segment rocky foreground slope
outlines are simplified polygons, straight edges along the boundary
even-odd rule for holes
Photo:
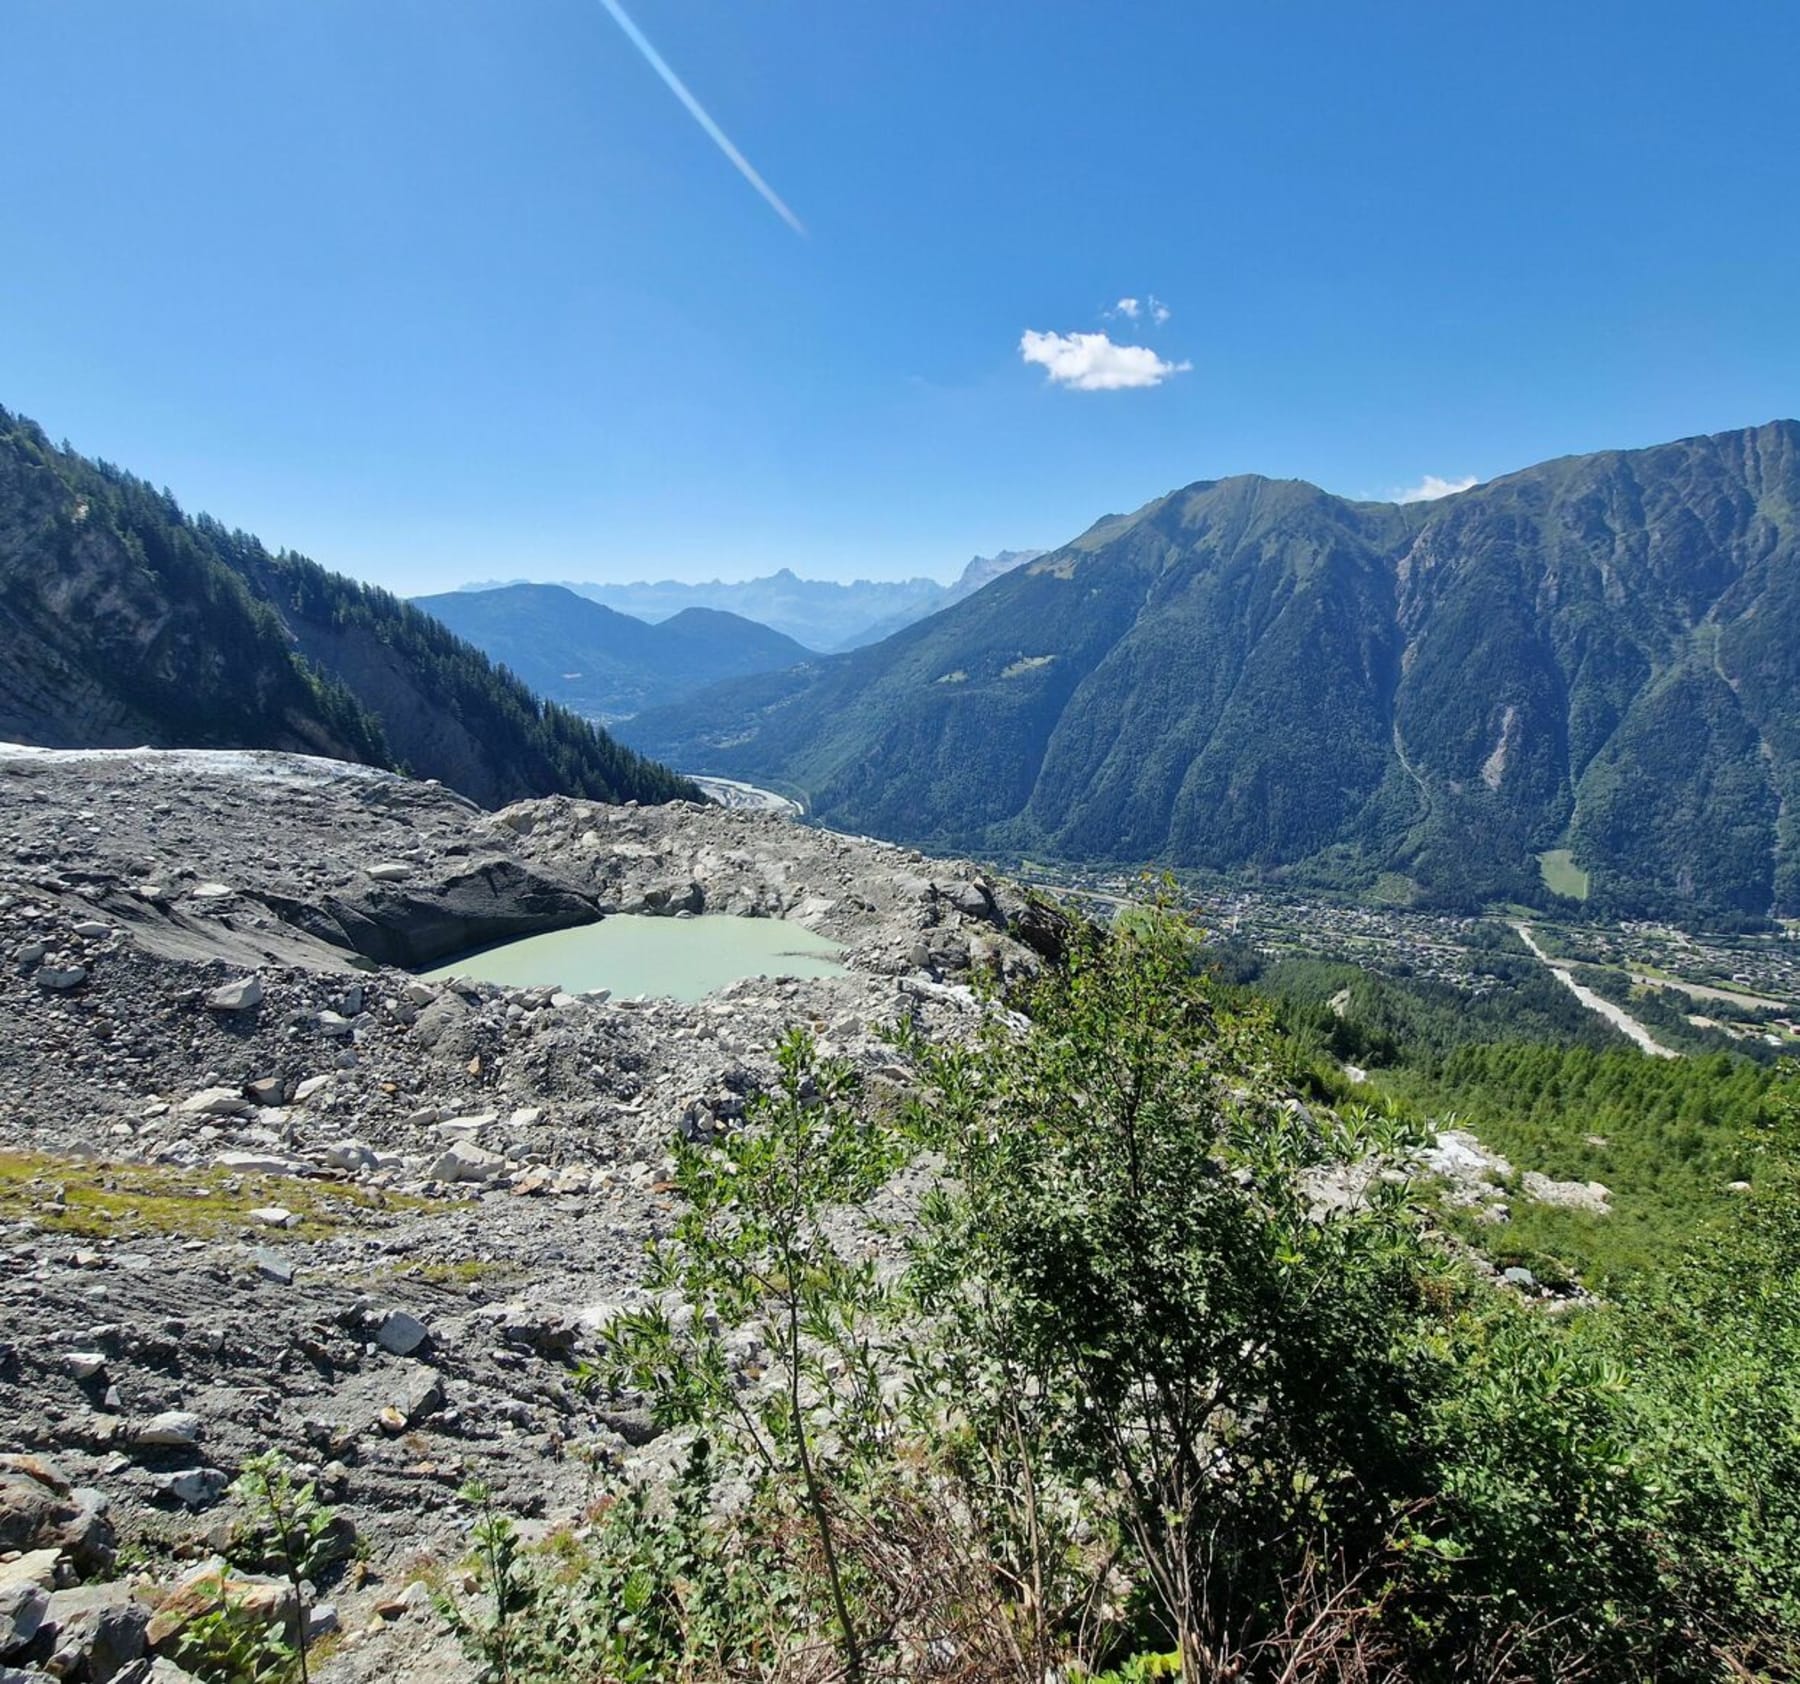
[[[972,961],[1029,967],[1036,956],[1006,929],[1027,907],[973,868],[803,828],[775,815],[682,804],[640,809],[551,798],[487,814],[444,789],[334,762],[267,753],[0,751],[0,1453],[0,1658],[48,1660],[61,1644],[70,1676],[97,1676],[141,1639],[147,1612],[130,1581],[168,1579],[215,1548],[230,1511],[221,1494],[244,1456],[273,1446],[309,1467],[356,1528],[368,1554],[331,1590],[341,1631],[324,1676],[456,1677],[458,1666],[415,1583],[423,1563],[455,1559],[469,1516],[455,1492],[478,1475],[513,1512],[548,1519],[578,1510],[605,1462],[657,1452],[647,1420],[597,1407],[571,1380],[598,1323],[635,1288],[646,1242],[668,1223],[667,1144],[727,1125],[773,1071],[768,1049],[789,1024],[804,1023],[877,1083],[907,1080],[883,1032],[909,1018],[933,1038],[968,1034],[981,1010],[963,981]],[[746,980],[694,1005],[421,981],[407,971],[487,940],[589,920],[615,910],[785,916],[846,943],[848,975],[816,980]]]

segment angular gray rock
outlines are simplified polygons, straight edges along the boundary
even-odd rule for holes
[[[437,1157],[426,1172],[428,1179],[450,1183],[483,1182],[491,1179],[507,1167],[507,1160],[501,1155],[486,1149],[469,1140],[457,1140]]]
[[[177,1109],[181,1114],[189,1116],[246,1116],[253,1108],[238,1089],[220,1086],[203,1089],[181,1102]]]
[[[442,1377],[432,1368],[420,1368],[409,1375],[392,1397],[391,1406],[403,1419],[407,1426],[415,1426],[442,1408],[446,1397]]]
[[[284,1286],[292,1285],[296,1274],[295,1264],[282,1254],[266,1248],[259,1247],[254,1249],[252,1256],[255,1269],[259,1278]]]
[[[234,1174],[251,1175],[298,1175],[305,1167],[298,1160],[275,1153],[231,1150],[219,1153],[214,1161],[218,1167]]]
[[[230,1476],[221,1470],[203,1467],[183,1470],[158,1477],[157,1484],[159,1490],[191,1509],[199,1509],[219,1500],[231,1483]]]
[[[52,1593],[46,1626],[53,1629],[53,1652],[47,1664],[58,1677],[86,1679],[89,1684],[110,1684],[122,1671],[145,1655],[149,1609],[134,1598],[128,1581],[93,1584]]]
[[[259,977],[253,975],[223,984],[209,993],[206,1004],[211,1011],[227,1014],[250,1011],[260,1005],[264,997],[263,987]]]
[[[376,1343],[383,1349],[397,1356],[410,1356],[430,1339],[429,1331],[424,1323],[404,1310],[391,1309],[382,1318],[375,1332]]]
[[[197,1443],[203,1424],[199,1415],[191,1411],[174,1410],[160,1413],[136,1425],[131,1432],[131,1441],[141,1447],[186,1447]]]
[[[50,1597],[47,1592],[35,1584],[17,1582],[0,1587],[0,1658],[18,1658],[34,1640],[49,1610]]]
[[[377,1155],[373,1149],[360,1141],[348,1140],[333,1143],[325,1147],[321,1154],[322,1161],[330,1168],[353,1174],[376,1167]]]

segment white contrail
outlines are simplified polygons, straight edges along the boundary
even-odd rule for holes
[[[797,233],[805,237],[807,231],[802,222],[756,170],[700,104],[626,12],[618,0],[599,0],[627,37],[710,138],[745,179],[771,207]]]

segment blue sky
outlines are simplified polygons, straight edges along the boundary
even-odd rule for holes
[[[798,234],[726,159],[594,0],[5,0],[0,75],[8,141],[0,174],[0,402],[265,539],[408,592],[479,578],[951,573],[973,551],[1048,545],[1179,484],[1242,470],[1306,477],[1350,495],[1499,473],[1552,455],[1756,423],[1800,410],[1800,238],[1792,115],[1800,6],[1766,3],[1258,0],[1233,5],[981,0],[623,0],[639,27],[800,224]]]

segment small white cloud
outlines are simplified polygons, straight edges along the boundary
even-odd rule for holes
[[[1468,490],[1478,483],[1476,476],[1472,475],[1457,479],[1447,479],[1427,473],[1416,485],[1392,492],[1392,500],[1397,503],[1406,504],[1434,500]]]
[[[1131,389],[1158,386],[1174,374],[1191,370],[1191,362],[1169,362],[1147,347],[1115,344],[1105,332],[1061,334],[1025,331],[1018,346],[1024,362],[1044,366],[1052,383],[1083,391]]]
[[[1159,326],[1167,322],[1170,318],[1171,312],[1167,306],[1154,295],[1150,295],[1148,302],[1150,314],[1154,323]]]
[[[1134,321],[1140,316],[1141,304],[1137,298],[1128,296],[1119,299],[1111,311],[1105,312],[1108,316],[1121,316]]]

